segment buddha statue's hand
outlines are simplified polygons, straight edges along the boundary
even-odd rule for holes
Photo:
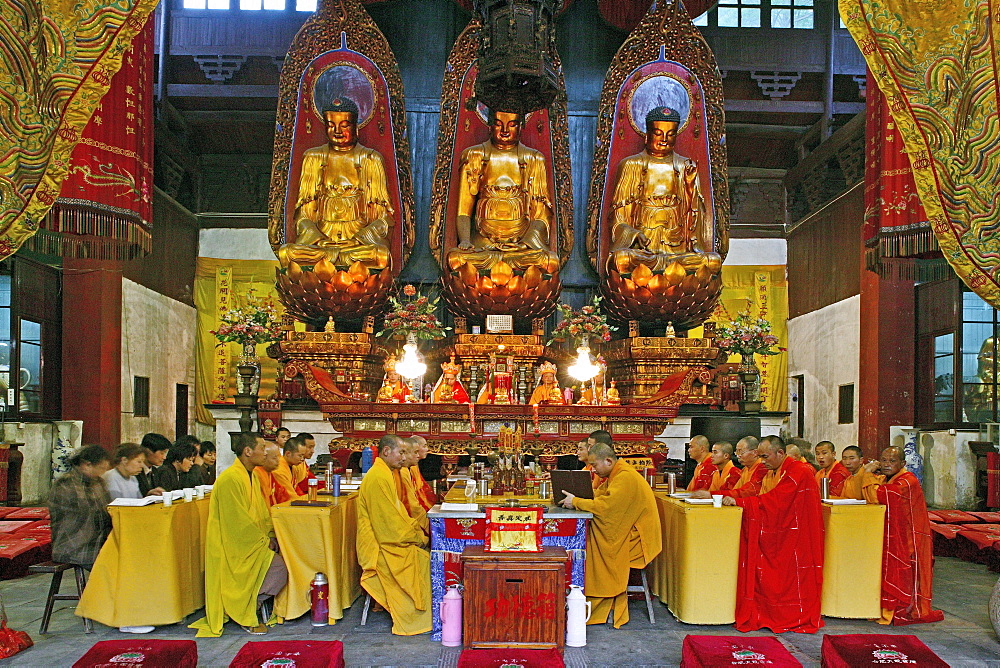
[[[643,248],[648,248],[650,242],[648,238],[645,234],[640,231],[636,239],[637,243]]]
[[[458,248],[462,250],[470,250],[474,248],[473,243],[469,240],[460,240],[458,244]]]

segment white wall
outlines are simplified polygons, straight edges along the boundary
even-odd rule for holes
[[[856,295],[807,314],[788,320],[789,376],[804,375],[804,391],[800,400],[804,402],[803,438],[815,443],[820,440],[831,440],[839,448],[858,443],[858,401],[860,322],[860,295]],[[855,384],[854,419],[852,424],[838,424],[839,386],[850,383]],[[797,411],[797,402],[789,401],[790,410]]]
[[[276,261],[276,257],[270,246],[268,239],[268,230],[259,228],[244,229],[228,228],[201,229],[199,240],[199,257],[205,257],[223,259]]]
[[[730,249],[725,261],[726,266],[743,265],[770,266],[787,264],[787,247],[786,240],[776,238],[750,239],[738,238],[730,240]]]
[[[123,280],[121,397],[121,442],[138,442],[145,433],[154,432],[161,433],[171,440],[175,438],[175,414],[176,384],[188,384],[188,428],[190,434],[194,427],[196,309],[151,290],[127,279]],[[149,417],[133,417],[133,376],[144,376],[150,379]]]

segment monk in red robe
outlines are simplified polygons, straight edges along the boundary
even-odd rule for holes
[[[920,483],[914,474],[906,470],[904,453],[897,447],[885,448],[881,455],[881,472],[886,481],[877,487],[878,502],[886,506],[881,603],[882,613],[881,624],[902,625],[942,621],[943,612],[932,609],[933,551],[932,539],[924,496]]]
[[[687,488],[688,491],[707,490],[711,487],[713,473],[718,469],[711,463],[710,450],[710,444],[708,438],[702,435],[695,435],[688,444],[688,454],[697,464],[692,478]]]
[[[834,497],[842,497],[844,486],[851,474],[841,462],[837,461],[835,446],[831,441],[821,441],[815,445],[815,455],[820,468],[815,474],[818,486],[822,479],[829,479],[829,496]]]
[[[740,475],[740,469],[733,464],[734,448],[731,443],[723,441],[713,444],[710,457],[713,465],[716,469],[713,473],[709,492],[714,493],[721,489],[730,489],[738,482]]]
[[[784,443],[780,437],[770,435],[761,441],[761,460],[766,468],[777,473],[778,482],[773,489],[757,496],[742,498],[724,497],[723,504],[743,507],[740,549],[740,566],[737,589],[736,628],[743,633],[767,627],[777,634],[788,631],[813,633],[823,626],[821,615],[821,598],[824,540],[824,530],[818,488],[811,465],[792,460],[786,456]]]
[[[713,494],[720,494],[737,498],[743,498],[758,495],[761,491],[763,480],[769,472],[760,459],[760,445],[758,439],[752,436],[746,436],[737,443],[736,452],[738,458],[743,467],[735,484],[728,488],[721,488],[711,493],[706,490],[700,490],[692,493],[692,497],[708,499]]]

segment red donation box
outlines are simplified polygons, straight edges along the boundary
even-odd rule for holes
[[[464,549],[462,556],[465,586],[463,628],[465,646],[473,648],[495,648],[512,647],[536,649],[563,648],[565,643],[566,611],[565,607],[567,554],[564,548],[547,546],[540,552],[486,552],[482,546],[469,546]]]

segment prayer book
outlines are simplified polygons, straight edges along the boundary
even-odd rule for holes
[[[866,505],[866,501],[862,499],[825,499],[821,501],[826,504],[835,505]]]
[[[445,502],[440,504],[440,509],[442,512],[455,511],[470,511],[474,512],[479,510],[478,504],[472,503],[453,503]]]
[[[684,501],[686,503],[696,505],[710,505],[714,504],[712,499],[689,498],[685,498]]]
[[[109,506],[130,506],[135,507],[148,505],[162,500],[156,496],[148,496],[139,499],[120,497],[110,502]]]

